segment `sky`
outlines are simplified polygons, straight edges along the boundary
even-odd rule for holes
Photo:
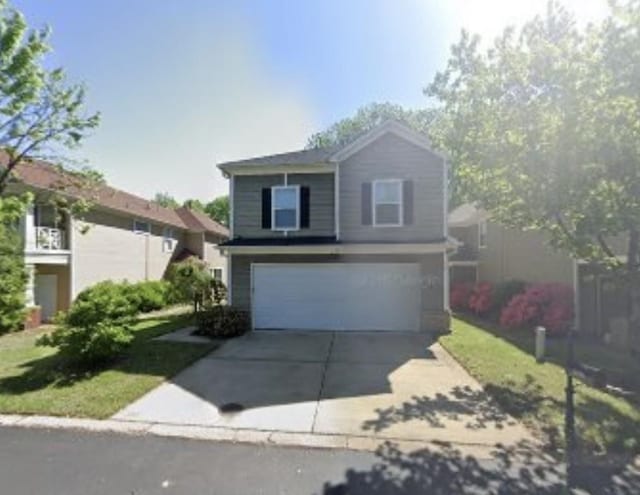
[[[111,185],[151,199],[156,192],[167,192],[181,201],[191,197],[207,201],[228,192],[228,184],[214,165],[224,161],[303,148],[310,135],[355,112],[362,104],[387,101],[415,109],[431,105],[422,91],[447,62],[450,46],[458,40],[462,28],[480,35],[487,44],[509,24],[519,24],[545,9],[546,0],[179,0],[14,0],[12,4],[25,14],[31,27],[51,26],[53,52],[48,56],[47,65],[64,67],[70,80],[87,85],[87,109],[101,112],[102,122],[78,153],[89,165],[103,172]],[[606,0],[565,0],[564,4],[575,13],[579,22],[598,20],[607,13]]]

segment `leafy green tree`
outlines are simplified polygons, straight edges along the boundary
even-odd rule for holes
[[[196,199],[188,199],[183,203],[183,207],[193,210],[203,212],[205,212],[205,206],[200,200]]]
[[[25,203],[29,198],[15,197],[0,197],[0,287],[3,287],[0,291],[0,334],[21,328],[25,314],[25,297],[27,278],[24,262],[23,244],[17,227],[18,223],[24,212]]]
[[[221,196],[208,203],[207,204],[204,209],[205,213],[211,217],[212,219],[225,226],[229,225],[230,208],[229,201],[229,196],[225,195],[226,196]]]
[[[100,115],[86,115],[84,108],[84,87],[68,84],[63,69],[46,69],[42,61],[50,49],[48,44],[49,32],[48,28],[37,30],[29,29],[23,16],[5,0],[0,0],[0,148],[3,152],[0,167],[0,256],[0,331],[18,329],[22,321],[26,280],[21,240],[16,225],[28,203],[32,199],[31,195],[10,195],[8,188],[17,165],[29,166],[30,160],[37,158],[63,160],[59,151],[79,146],[85,136],[98,125]],[[85,187],[89,191],[99,176],[90,171],[67,173],[59,189]],[[91,202],[88,196],[71,201],[68,195],[54,194],[52,200],[62,210],[84,211]]]
[[[180,206],[176,199],[167,192],[159,192],[155,194],[153,201],[161,206],[174,209]]]
[[[478,37],[464,33],[459,43],[453,47],[448,65],[427,88],[426,93],[443,103],[432,137],[451,157],[457,184],[465,198],[476,201],[501,223],[520,229],[535,229],[548,233],[552,245],[573,256],[616,271],[639,286],[640,277],[640,125],[640,1],[632,0],[621,6],[614,5],[610,16],[602,23],[579,30],[570,14],[556,2],[550,2],[545,16],[536,17],[517,30],[509,27],[486,52],[480,49]],[[626,263],[614,246],[621,238],[626,244]]]
[[[376,127],[387,120],[394,119],[404,123],[418,132],[428,135],[430,126],[437,114],[437,110],[431,109],[413,110],[404,108],[396,104],[385,102],[383,103],[371,103],[358,109],[354,116],[345,118],[335,123],[325,130],[311,136],[307,144],[307,148],[330,147],[344,145],[352,141],[360,135]]]

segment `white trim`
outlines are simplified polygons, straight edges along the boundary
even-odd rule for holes
[[[283,185],[271,187],[271,230],[274,231],[285,232],[285,234],[290,231],[295,231],[300,230],[301,211],[300,192],[301,187],[298,184],[294,185],[287,185],[287,174],[285,174],[284,179],[285,184]],[[275,222],[276,218],[276,207],[275,194],[277,190],[284,190],[286,189],[294,189],[296,192],[296,220],[295,227],[277,227]]]
[[[340,176],[339,178],[340,168],[339,163],[336,163],[334,174],[334,218],[336,240],[340,240]]]
[[[255,329],[255,316],[254,293],[255,288],[254,283],[254,269],[255,263],[250,263],[250,275],[249,298],[250,312],[251,326],[251,330],[254,331]]]
[[[231,175],[229,179],[229,202],[230,206],[229,215],[229,237],[233,240],[234,234],[234,179],[235,175]]]
[[[36,264],[59,265],[70,265],[71,253],[70,251],[56,251],[55,253],[37,252],[25,252],[25,264]]]
[[[443,237],[447,237],[449,232],[448,219],[449,216],[448,211],[448,203],[449,199],[448,197],[449,193],[448,188],[449,185],[448,178],[449,165],[447,160],[445,160],[443,170],[443,217]]]
[[[469,260],[464,261],[460,260],[460,261],[453,260],[449,260],[448,263],[449,266],[459,266],[466,267],[464,266],[473,267],[477,267],[478,265],[478,261],[467,261]]]
[[[231,306],[233,302],[232,299],[232,257],[230,254],[227,258],[227,284],[227,300],[229,305]]]
[[[384,135],[390,133],[402,138],[430,152],[444,161],[446,157],[432,149],[430,140],[425,136],[394,120],[388,120],[379,126],[373,129],[343,148],[339,150],[330,157],[330,161],[336,162],[343,161],[353,155]]]
[[[221,170],[231,176],[236,175],[240,176],[245,175],[276,175],[285,173],[296,174],[304,174],[327,173],[335,170],[335,165],[332,163],[317,163],[319,164],[299,165],[287,165],[283,164],[277,165],[226,165],[218,166]]]
[[[440,253],[454,247],[451,243],[447,242],[429,244],[407,243],[350,244],[329,244],[307,245],[269,246],[220,246],[220,249],[232,254],[396,254],[400,255],[405,254],[429,254]]]
[[[448,255],[446,251],[441,254],[443,254],[443,278],[444,296],[443,300],[444,304],[444,310],[449,312],[450,308],[450,303],[449,299],[450,295],[450,281],[449,277],[450,277],[448,261]]]
[[[371,196],[372,200],[372,227],[403,227],[404,197],[404,180],[400,179],[378,179],[372,181],[372,192]],[[398,223],[377,223],[377,216],[376,212],[378,204],[376,200],[376,185],[384,183],[397,184],[399,185],[399,202],[391,202],[379,203],[382,205],[398,205]]]
[[[71,305],[76,295],[76,254],[75,242],[76,238],[75,231],[75,221],[70,214],[68,217],[68,231],[69,229],[68,239],[70,251],[69,260],[69,305]]]

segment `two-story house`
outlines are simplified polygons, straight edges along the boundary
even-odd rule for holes
[[[311,149],[218,164],[230,183],[231,211],[230,239],[219,247],[229,256],[230,303],[250,311],[255,329],[360,330],[401,331],[440,330],[447,328],[449,320],[447,252],[452,246],[448,239],[447,216],[447,166],[445,158],[433,151],[425,137],[394,121],[389,121],[341,148]]]
[[[218,244],[227,239],[228,230],[204,214],[184,208],[174,209],[164,208],[148,200],[102,184],[92,191],[80,190],[60,169],[40,160],[18,165],[8,193],[33,192],[35,199],[23,219],[20,226],[24,240],[24,256],[29,275],[27,302],[32,309],[28,325],[33,326],[51,319],[57,312],[66,310],[77,294],[87,287],[104,280],[127,280],[131,282],[161,279],[172,261],[194,255],[205,260],[216,277],[226,280],[226,261],[217,248]],[[52,198],[61,195],[89,199],[92,205],[90,210],[80,218],[72,218],[57,211]]]

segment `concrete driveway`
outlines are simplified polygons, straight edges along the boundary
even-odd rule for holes
[[[491,402],[476,381],[427,335],[385,333],[275,332],[255,332],[228,342],[175,377],[116,414],[113,419],[186,425],[213,426],[241,429],[340,435],[402,440],[441,441],[483,445],[510,444],[530,438],[525,429]]]

